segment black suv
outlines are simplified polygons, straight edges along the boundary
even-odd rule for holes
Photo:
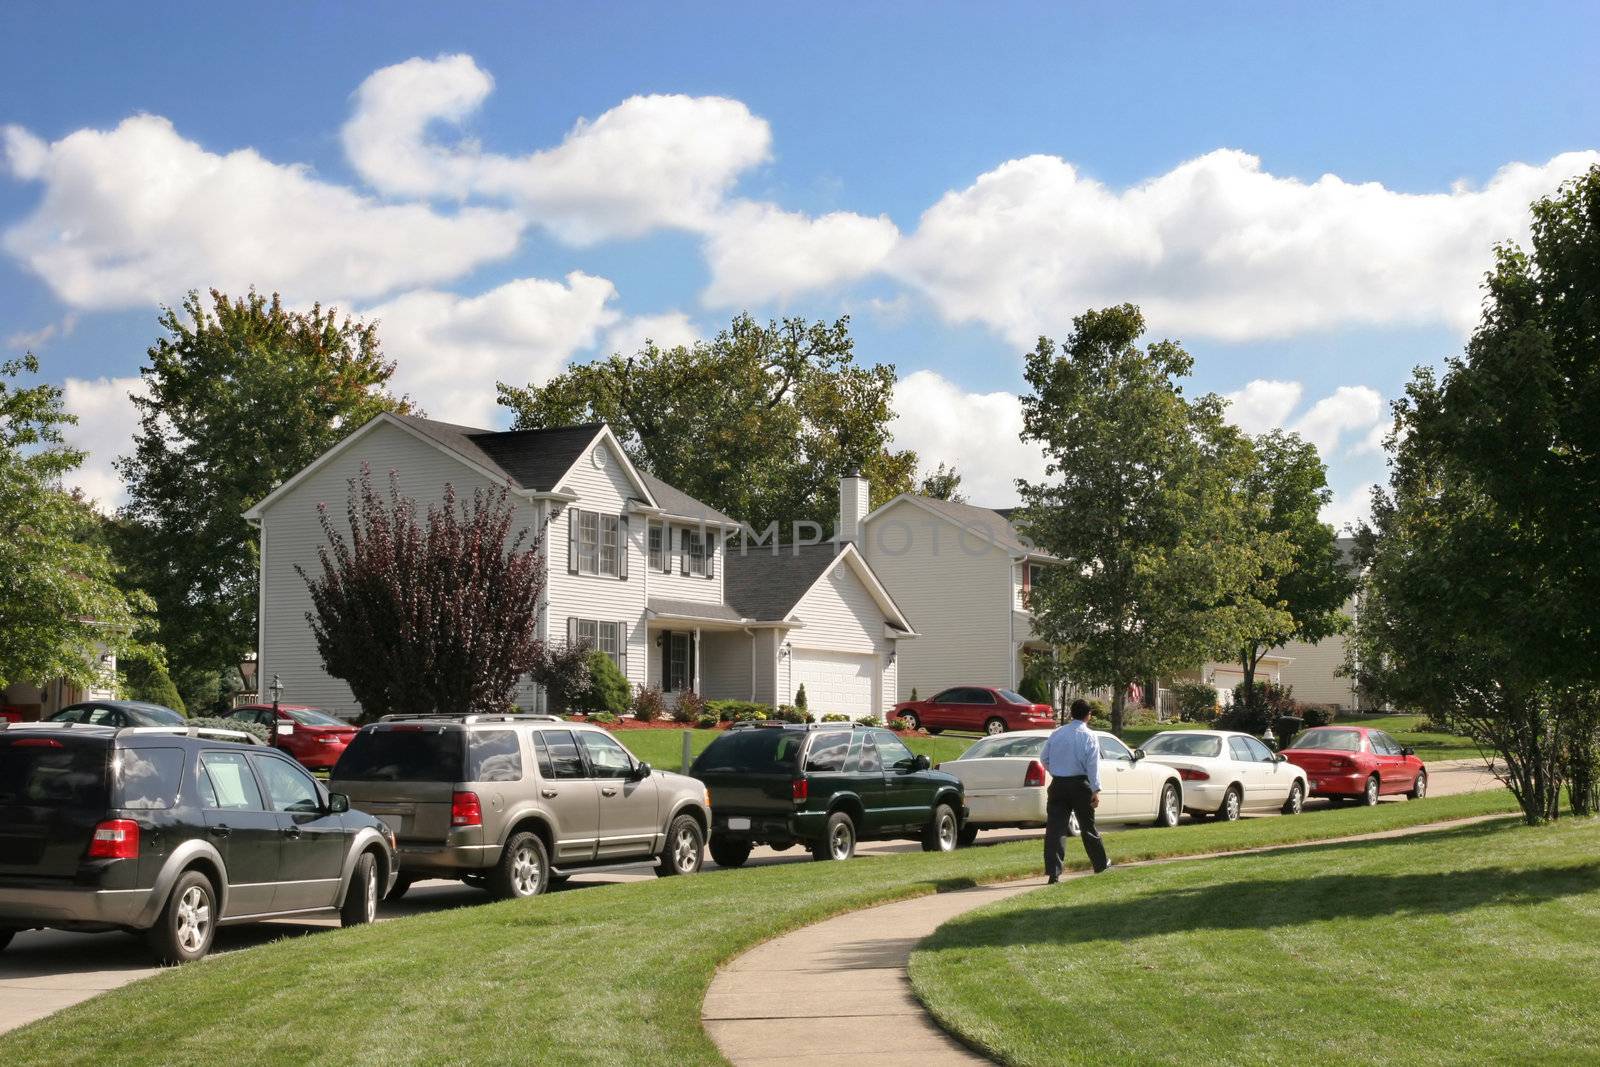
[[[814,724],[746,723],[735,726],[708,746],[695,761],[690,773],[708,785],[713,815],[710,854],[721,867],[743,865],[755,845],[762,844],[781,850],[803,842],[818,860],[851,858],[858,839],[920,839],[925,851],[949,851],[955,848],[965,813],[962,783],[952,775],[931,769],[928,757],[915,754],[889,730],[849,724]]]
[[[22,928],[144,931],[155,956],[166,964],[200,959],[209,950],[216,926],[336,909],[345,926],[370,922],[396,871],[393,840],[378,819],[350,809],[346,796],[329,792],[292,759],[266,746],[235,743],[233,739],[254,740],[242,732],[186,727],[113,728],[94,724],[0,724],[0,949]]]

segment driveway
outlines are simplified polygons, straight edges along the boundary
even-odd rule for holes
[[[52,931],[20,932],[0,955],[0,1033],[156,972],[148,961],[143,940],[127,934],[81,934]],[[382,906],[380,921],[444,909],[481,904],[488,899],[482,892],[448,880],[417,883],[403,900]],[[312,934],[339,925],[336,917],[290,920],[219,929],[213,953],[224,953],[257,946],[277,939]],[[1479,759],[1435,763],[1430,766],[1430,793],[1439,796],[1495,788],[1499,784]],[[585,886],[654,879],[652,866],[642,865],[636,868],[575,876],[559,892],[577,891]],[[767,848],[756,848],[746,866],[811,861],[807,850],[797,847],[780,852]],[[916,842],[863,842],[857,855],[867,856],[919,850]],[[981,845],[1041,837],[1039,830],[986,831],[978,838]],[[1308,801],[1307,812],[1329,806],[1327,801]],[[1401,802],[1398,797],[1385,799],[1384,803]]]

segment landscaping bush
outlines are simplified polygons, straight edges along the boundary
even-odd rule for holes
[[[803,711],[808,711],[808,702],[804,684],[802,683],[796,690],[794,698],[794,706]]]
[[[580,711],[590,697],[593,675],[588,662],[593,648],[586,642],[578,642],[547,645],[540,661],[530,673],[530,678],[545,690],[553,710]]]
[[[1180,682],[1172,685],[1171,689],[1176,703],[1180,721],[1188,722],[1211,723],[1218,716],[1217,693],[1214,687],[1200,682]]]
[[[1109,720],[1109,708],[1105,702],[1097,699],[1087,699],[1087,703],[1090,709],[1091,714],[1091,718],[1096,718],[1104,720]]]
[[[1018,686],[1018,692],[1030,702],[1036,704],[1050,704],[1052,694],[1050,681],[1037,672],[1030,672],[1025,674]]]
[[[915,702],[919,699],[916,687],[913,687],[908,698],[909,702]]]
[[[897,717],[889,722],[889,728],[899,732],[910,732],[917,728],[910,719],[902,717]]]
[[[1237,702],[1221,712],[1214,724],[1216,729],[1249,733],[1259,737],[1264,734],[1269,720],[1267,709],[1259,704],[1247,705],[1242,702]]]
[[[271,744],[272,738],[269,728],[256,722],[209,716],[198,716],[187,719],[187,725],[241,731],[250,734],[263,744]]]
[[[1112,729],[1111,721],[1107,717],[1096,714],[1091,714],[1088,723],[1089,728],[1093,730],[1108,732]]]
[[[711,713],[716,714],[721,722],[764,721],[774,717],[772,706],[762,703],[737,700],[713,700],[706,703],[705,708]]]
[[[825,723],[842,722],[849,722],[853,721],[850,716],[839,713],[828,713],[821,716],[820,721]]]
[[[695,721],[696,727],[700,729],[714,729],[719,725],[719,721],[717,717],[713,715],[701,715]]]
[[[587,691],[572,705],[573,709],[592,714],[606,712],[618,717],[628,712],[631,702],[631,690],[627,680],[610,656],[598,650],[592,650],[587,657],[590,683]]]
[[[1416,723],[1413,729],[1420,732],[1447,734],[1454,732],[1448,726],[1429,717],[1425,717]]]
[[[592,713],[587,716],[587,721],[593,723],[608,726],[612,726],[620,724],[621,720],[619,716],[609,711],[602,710]]]
[[[658,687],[648,686],[639,690],[633,701],[633,716],[637,721],[647,723],[662,718],[667,710],[664,697]]]
[[[781,705],[772,713],[771,717],[778,720],[791,723],[804,724],[811,721],[809,713],[792,705]]]
[[[1301,706],[1301,714],[1306,728],[1325,726],[1333,724],[1337,715],[1337,709],[1333,705],[1321,704],[1306,704]]]
[[[875,716],[869,716],[855,720],[862,725],[870,727],[883,728],[886,724],[882,718]]]
[[[714,724],[718,716],[710,713],[706,702],[695,690],[679,691],[677,706],[674,712],[674,721],[682,724],[695,723],[703,717],[711,716]]]
[[[1243,682],[1234,688],[1234,704],[1219,716],[1216,724],[1219,729],[1247,732],[1259,737],[1266,732],[1267,725],[1284,716],[1298,717],[1299,705],[1292,699],[1292,686],[1285,686],[1268,681],[1258,681],[1255,685],[1250,700],[1246,701]]]

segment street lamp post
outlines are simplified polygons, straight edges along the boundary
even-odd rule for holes
[[[272,695],[272,701],[274,712],[278,711],[280,700],[284,687],[278,675],[274,674],[272,682],[269,689]]]
[[[253,653],[248,653],[239,661],[238,668],[245,692],[255,692],[258,667],[257,656]]]

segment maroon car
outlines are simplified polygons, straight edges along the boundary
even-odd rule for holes
[[[1011,730],[1037,729],[1055,726],[1055,714],[1050,705],[1033,703],[1010,689],[981,686],[957,686],[945,690],[926,700],[903,702],[895,706],[894,715],[936,734],[946,729],[979,731],[996,735]]]
[[[267,728],[270,734],[270,743],[286,752],[307,768],[312,770],[331,769],[357,732],[356,727],[319,709],[300,705],[280,704],[276,709],[271,705],[248,705],[235,709],[228,717],[257,723]]]
[[[1411,748],[1402,746],[1382,730],[1364,727],[1329,726],[1306,729],[1280,754],[1307,772],[1313,796],[1327,797],[1337,801],[1355,798],[1369,806],[1377,804],[1381,795],[1403,794],[1418,800],[1426,795],[1428,782],[1426,767]]]

